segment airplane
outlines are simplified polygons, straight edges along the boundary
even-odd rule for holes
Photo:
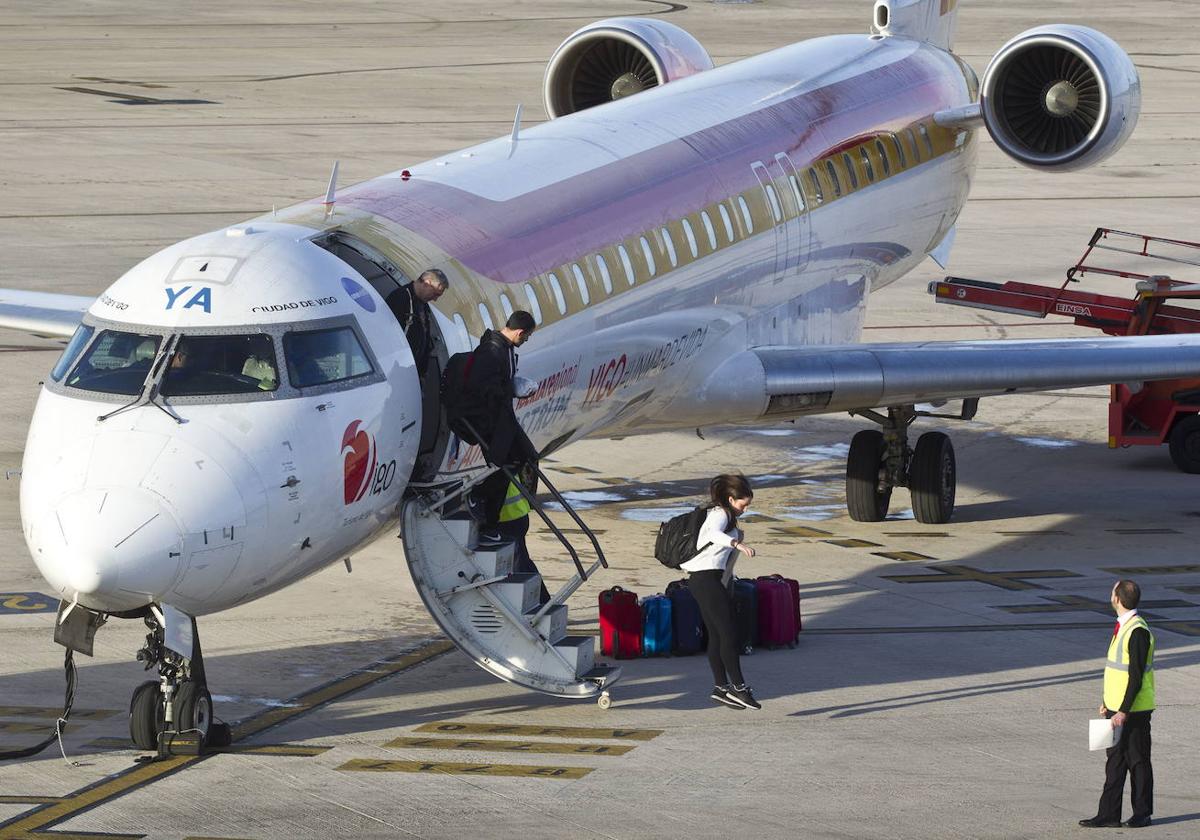
[[[613,18],[586,25],[568,37],[549,58],[542,91],[548,120],[481,144],[338,190],[288,208],[171,245],[137,264],[96,298],[0,289],[0,326],[69,340],[40,392],[25,450],[20,492],[22,528],[35,565],[61,599],[55,637],[70,651],[90,652],[92,635],[109,618],[143,619],[150,632],[139,658],[159,671],[132,693],[129,728],[134,745],[161,751],[168,736],[190,730],[217,737],[195,619],[261,598],[343,559],[399,523],[408,565],[423,601],[449,638],[494,676],[551,695],[607,702],[620,669],[595,662],[592,637],[566,635],[567,598],[605,563],[601,548],[587,569],[559,528],[578,572],[547,604],[538,603],[539,575],[514,574],[512,544],[487,542],[462,504],[463,493],[491,471],[482,452],[450,433],[440,407],[440,370],[519,309],[530,312],[539,326],[520,358],[520,374],[537,383],[516,402],[517,416],[544,457],[577,440],[726,424],[770,424],[820,413],[851,412],[878,425],[855,434],[846,463],[847,506],[856,521],[881,521],[895,487],[908,487],[920,522],[948,522],[953,512],[957,471],[950,437],[933,430],[910,444],[907,431],[925,403],[963,399],[962,419],[970,419],[982,396],[1200,375],[1200,343],[1192,336],[860,344],[868,297],[931,257],[944,264],[974,176],[982,128],[1009,157],[1034,170],[1071,171],[1099,163],[1122,147],[1138,120],[1141,90],[1134,63],[1110,37],[1082,25],[1044,25],[1014,36],[992,58],[982,79],[953,50],[957,0],[875,0],[867,33],[817,37],[719,67],[686,30],[654,17]],[[437,359],[422,376],[384,297],[432,266],[446,273],[450,287],[434,308]]]

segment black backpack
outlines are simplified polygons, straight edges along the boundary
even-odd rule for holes
[[[671,518],[660,525],[655,545],[654,557],[667,568],[677,569],[684,563],[692,559],[700,552],[712,545],[711,541],[697,551],[696,544],[700,530],[707,516],[709,508],[697,506],[694,510]]]
[[[470,386],[470,378],[474,360],[474,350],[452,355],[448,360],[442,374],[441,387],[441,399],[451,428],[470,443],[475,443],[474,437],[461,428],[460,419],[471,413],[472,406],[477,400]]]

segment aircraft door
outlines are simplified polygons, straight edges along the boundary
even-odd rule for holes
[[[809,218],[805,204],[798,171],[786,153],[777,153],[775,157],[775,165],[778,171],[781,197],[787,210],[786,214],[789,218],[786,224],[790,227],[788,263],[785,267],[785,273],[791,275],[800,273],[808,264],[809,240]]]
[[[772,275],[775,282],[782,280],[786,267],[788,251],[788,237],[786,218],[780,198],[766,165],[760,161],[755,161],[751,167],[762,189],[774,232],[775,256]]]

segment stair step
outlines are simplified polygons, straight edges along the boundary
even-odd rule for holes
[[[568,610],[566,604],[558,604],[538,620],[534,627],[550,644],[555,644],[566,636]],[[538,612],[540,605],[529,613],[530,618]]]
[[[515,573],[510,575],[504,580],[488,586],[514,613],[524,616],[538,607],[540,599],[541,576],[533,573]]]
[[[621,677],[621,666],[603,663],[596,665],[586,673],[579,675],[579,679],[596,683],[603,687],[616,682]]]
[[[512,575],[515,567],[515,544],[510,542],[495,544],[486,544],[476,549],[473,557],[474,563],[486,578]]]
[[[566,636],[553,646],[574,666],[574,673],[576,677],[591,672],[595,666],[595,636]]]

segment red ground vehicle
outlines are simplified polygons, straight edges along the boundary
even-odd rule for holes
[[[1172,278],[1164,273],[1141,273],[1131,268],[1172,264],[1177,272],[1200,268],[1200,244],[1097,227],[1081,260],[1068,270],[1065,282],[1058,288],[1017,282],[996,283],[952,277],[930,284],[930,292],[939,302],[1041,318],[1051,314],[1074,318],[1075,324],[1118,336],[1200,332],[1200,308],[1186,305],[1170,305],[1167,301],[1200,301],[1200,283]],[[1109,407],[1109,448],[1167,443],[1174,463],[1184,472],[1200,474],[1200,378],[1112,385]],[[1135,296],[1129,298],[1068,288],[1088,273],[1135,280]],[[1118,267],[1104,267],[1087,263],[1099,252],[1118,256],[1110,257]]]

